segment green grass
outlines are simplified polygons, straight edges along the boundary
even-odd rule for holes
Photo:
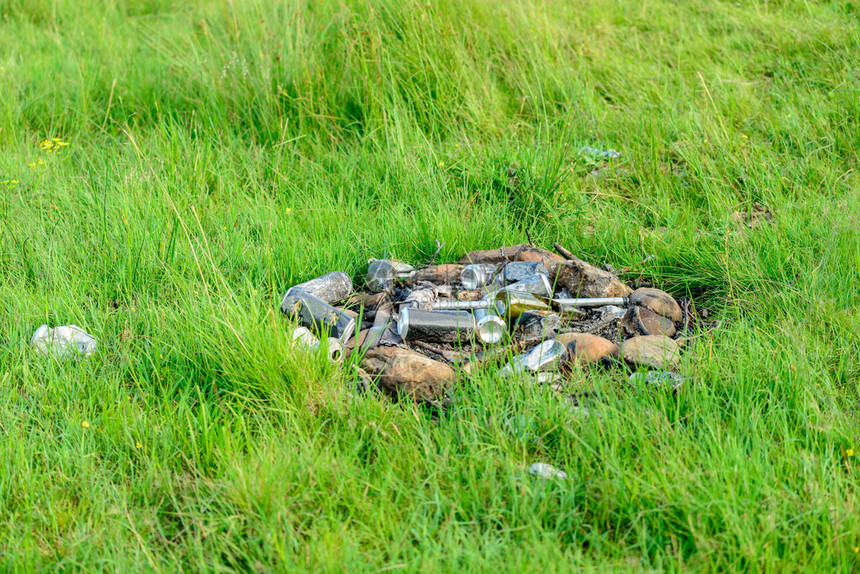
[[[855,2],[490,2],[187,0],[0,0],[0,183],[0,216],[0,559],[3,570],[402,571],[856,571],[860,566],[858,383],[860,379],[860,198],[857,173],[860,136],[860,24]],[[287,342],[277,303],[289,285],[338,268],[360,277],[368,258],[392,255],[408,261],[426,260],[443,240],[439,261],[456,261],[465,250],[522,242],[526,232],[544,247],[556,240],[591,262],[626,267],[653,253],[658,257],[625,277],[645,279],[708,307],[725,326],[698,339],[682,361],[687,383],[678,395],[634,393],[618,382],[621,372],[575,372],[569,387],[604,394],[587,419],[573,414],[550,390],[502,381],[489,370],[456,385],[453,408],[436,422],[424,408],[350,393],[351,372],[296,353]],[[56,363],[28,348],[29,337],[42,324],[78,324],[101,339],[100,353],[92,361]],[[624,155],[598,173],[577,151],[584,145],[617,148]],[[566,482],[535,482],[525,471],[537,459],[566,469]],[[749,229],[732,215],[759,203],[771,211],[772,223]],[[40,150],[40,142],[57,136],[70,144],[55,154]],[[510,166],[518,168],[519,186],[507,183]]]

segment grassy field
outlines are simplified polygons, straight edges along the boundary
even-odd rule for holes
[[[482,571],[856,571],[860,566],[860,402],[860,177],[860,9],[855,2],[486,1],[0,0],[0,569],[23,571]],[[623,278],[646,280],[707,307],[724,326],[697,339],[683,359],[684,386],[678,396],[632,392],[610,371],[578,371],[568,384],[604,395],[589,417],[577,416],[547,388],[503,382],[488,371],[459,382],[453,408],[436,421],[424,408],[351,393],[350,371],[293,352],[277,304],[288,286],[337,268],[359,277],[371,256],[426,261],[442,240],[441,262],[456,261],[466,250],[522,242],[527,231],[543,247],[558,241],[585,259],[619,268],[657,256]],[[92,361],[52,362],[29,348],[29,338],[42,323],[79,325],[100,338],[100,351]],[[534,481],[525,471],[537,459],[566,469],[567,482]],[[578,152],[585,145],[618,149],[621,159],[601,165]]]

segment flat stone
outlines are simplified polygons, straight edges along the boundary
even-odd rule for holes
[[[625,360],[634,365],[650,367],[656,369],[667,369],[676,368],[680,361],[680,347],[677,342],[663,335],[651,335],[630,338],[622,344],[621,351]]]
[[[361,365],[367,372],[378,377],[378,386],[389,395],[396,397],[407,396],[420,403],[421,399],[434,400],[441,398],[454,381],[456,374],[451,367],[439,361],[434,360],[414,351],[397,347],[387,347],[379,346],[368,351]]]
[[[582,333],[565,333],[556,339],[564,345],[567,350],[569,362],[594,363],[604,359],[608,359],[617,355],[619,350],[618,345],[607,339],[595,335]]]
[[[653,288],[639,288],[630,294],[629,299],[630,304],[647,308],[657,314],[667,318],[676,323],[682,321],[683,317],[682,311],[676,300],[669,294],[664,291]]]
[[[556,284],[565,288],[576,297],[585,298],[620,297],[628,297],[633,291],[614,275],[577,258],[559,264],[556,268]]]
[[[620,325],[624,332],[630,336],[653,335],[664,335],[671,338],[676,332],[675,324],[669,319],[652,311],[646,307],[633,306],[629,309],[621,320]]]

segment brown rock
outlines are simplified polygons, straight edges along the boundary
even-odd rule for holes
[[[556,279],[557,285],[565,287],[576,297],[588,298],[597,297],[625,297],[631,294],[632,290],[614,275],[591,265],[584,261],[576,258],[557,265],[556,270]]]
[[[520,244],[512,246],[498,248],[490,250],[479,250],[466,253],[460,261],[461,264],[466,265],[474,263],[499,263],[512,261],[539,262],[543,263],[546,268],[552,271],[556,264],[563,262],[565,259],[558,255],[547,250],[534,247],[527,244]]]
[[[619,350],[618,345],[602,337],[590,334],[580,333],[566,333],[556,338],[567,348],[569,362],[594,363],[606,358],[610,358],[616,356]]]
[[[624,332],[630,336],[651,335],[663,335],[671,337],[677,332],[674,324],[671,320],[656,313],[645,307],[633,306],[627,312],[620,321],[620,325]]]
[[[387,393],[397,397],[407,395],[417,402],[422,399],[433,400],[441,398],[446,390],[454,382],[455,372],[450,366],[413,351],[396,347],[384,347],[380,346],[370,350],[364,358],[361,366],[370,373],[378,377],[378,386]]]
[[[680,322],[683,318],[682,310],[674,298],[669,294],[662,290],[651,288],[639,288],[632,293],[629,297],[630,304],[647,308],[657,314],[667,318],[674,322]]]
[[[443,264],[426,268],[419,271],[407,281],[407,285],[414,285],[421,281],[426,281],[438,285],[449,285],[459,282],[461,273],[464,266],[457,264]]]
[[[659,335],[632,337],[623,343],[621,349],[624,359],[632,364],[640,366],[646,366],[657,369],[676,368],[680,361],[680,347],[677,342],[665,336]]]

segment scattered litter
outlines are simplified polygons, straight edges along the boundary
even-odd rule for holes
[[[329,360],[334,364],[342,362],[344,358],[344,348],[339,340],[331,337],[327,338],[324,343],[317,338],[310,330],[305,327],[298,327],[293,330],[291,334],[288,331],[288,337],[308,348],[310,351],[315,352],[324,347]]]
[[[624,307],[621,307],[613,305],[606,305],[597,309],[597,310],[606,316],[616,319],[620,319],[624,316],[627,311]]]
[[[628,380],[632,388],[660,387],[669,387],[674,391],[683,384],[684,378],[679,374],[667,371],[638,371],[631,374]]]
[[[31,340],[31,345],[46,355],[52,355],[58,359],[76,358],[80,356],[88,357],[94,354],[97,348],[97,342],[95,338],[76,325],[70,325],[62,326],[51,329],[46,325],[42,325],[35,332]]]
[[[306,282],[294,286],[287,292],[288,296],[291,292],[303,292],[313,296],[329,304],[333,304],[346,299],[353,293],[353,283],[350,277],[346,273],[339,271],[335,271]]]
[[[580,153],[588,159],[595,160],[608,160],[620,158],[621,153],[613,149],[604,150],[589,146],[585,146],[580,149]]]
[[[400,262],[385,259],[381,260],[370,260],[368,270],[366,276],[366,288],[372,292],[379,292],[388,291],[393,288],[394,282],[397,280],[407,279],[416,273],[415,268],[410,265]]]
[[[644,371],[628,381],[634,385],[678,384],[673,371],[680,363],[681,343],[693,328],[709,328],[690,301],[685,299],[683,307],[667,292],[645,287],[634,290],[619,279],[618,274],[582,260],[556,243],[557,254],[528,243],[466,253],[457,264],[415,266],[391,259],[370,259],[363,288],[355,293],[351,277],[339,270],[290,288],[280,307],[299,327],[291,335],[310,347],[326,346],[335,362],[356,356],[355,364],[375,386],[393,396],[409,396],[418,401],[443,401],[458,377],[467,377],[486,367],[497,371],[509,385],[543,383],[565,396],[565,381],[573,371],[588,377],[593,365],[625,364]],[[662,380],[650,370],[665,371]]]
[[[536,477],[544,479],[567,479],[567,474],[563,471],[547,463],[539,462],[535,462],[529,468],[529,474]]]

